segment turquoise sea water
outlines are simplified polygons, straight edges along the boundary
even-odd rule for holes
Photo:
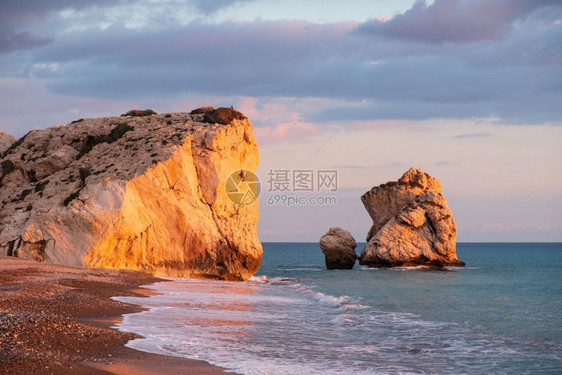
[[[179,279],[151,286],[163,294],[147,298],[119,297],[122,301],[135,303],[148,307],[148,311],[127,315],[119,328],[146,336],[127,345],[141,350],[205,360],[243,374],[297,374],[460,373],[475,374],[498,373],[562,373],[562,244],[518,243],[458,243],[458,255],[468,266],[440,271],[420,268],[371,269],[357,266],[352,270],[325,270],[323,257],[316,243],[265,243],[262,269],[247,283]]]

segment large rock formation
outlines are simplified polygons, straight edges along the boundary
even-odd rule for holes
[[[0,160],[2,167],[0,174],[0,255],[15,256],[71,266],[134,269],[162,275],[206,277],[244,281],[257,271],[261,262],[262,248],[257,236],[258,202],[240,206],[230,201],[225,190],[225,183],[232,172],[244,170],[255,171],[258,164],[258,151],[249,120],[238,112],[226,109],[222,112],[196,111],[192,114],[178,113],[154,115],[140,111],[127,116],[80,120],[68,125],[32,131],[10,148]],[[225,113],[231,116],[214,124],[211,119]]]
[[[4,153],[12,144],[16,141],[14,137],[5,133],[5,132],[0,131],[0,154]]]
[[[373,221],[373,224],[367,236],[367,244],[360,256],[360,264],[372,267],[379,267],[425,265],[440,267],[445,265],[464,266],[463,262],[459,261],[456,254],[456,236],[457,230],[453,217],[446,200],[441,191],[441,185],[439,181],[418,169],[411,168],[396,182],[391,182],[375,187],[363,195],[361,199]]]
[[[350,232],[339,227],[334,227],[329,229],[327,233],[320,238],[320,247],[322,252],[325,256],[325,261],[327,269],[352,269],[356,261],[357,256],[354,250],[357,247],[356,242]]]

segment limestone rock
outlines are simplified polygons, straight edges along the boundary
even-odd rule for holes
[[[326,267],[329,269],[352,269],[356,261],[357,256],[354,250],[357,247],[356,242],[350,232],[339,227],[329,228],[327,233],[320,238],[320,247],[325,257]]]
[[[441,185],[439,181],[418,169],[411,168],[396,182],[391,182],[375,187],[361,197],[363,203],[373,221],[373,225],[367,237],[368,242],[360,257],[360,264],[377,267],[424,265],[439,267],[446,265],[461,266],[465,265],[456,256],[456,236],[457,230],[455,222],[446,200],[441,191]]]
[[[373,188],[362,196],[361,199],[366,209],[373,220],[373,224],[367,236],[366,240],[368,241],[392,218],[397,215],[404,206],[411,202],[421,193],[425,191],[430,191],[441,192],[441,184],[439,181],[420,170],[411,168],[397,181],[389,182]]]
[[[0,131],[0,154],[4,153],[12,144],[16,141],[14,137],[2,131]]]
[[[16,256],[77,267],[95,267],[142,270],[160,275],[204,277],[246,281],[261,265],[262,248],[257,236],[258,201],[245,205],[235,205],[226,194],[225,183],[229,175],[240,170],[255,171],[258,164],[258,150],[248,118],[236,119],[227,124],[201,122],[203,114],[173,113],[159,115],[114,117],[80,120],[73,124],[30,132],[0,160],[7,167],[0,175],[0,255]]]

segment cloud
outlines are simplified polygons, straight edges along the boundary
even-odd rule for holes
[[[255,137],[260,145],[292,141],[292,142],[305,140],[309,137],[314,136],[319,134],[319,129],[317,125],[306,123],[283,123],[272,126],[256,127],[254,130]]]
[[[352,55],[354,46],[342,40],[342,36],[355,25],[345,24],[316,25],[301,21],[278,21],[274,22],[234,23],[228,22],[215,25],[196,23],[159,30],[132,30],[116,24],[104,30],[91,29],[62,36],[48,49],[40,51],[34,56],[37,63],[49,63],[56,62],[64,65],[61,76],[52,82],[53,91],[77,95],[110,96],[116,98],[126,95],[145,95],[149,92],[177,92],[176,84],[171,82],[168,76],[172,76],[190,91],[211,93],[215,95],[280,96],[308,96],[331,89],[334,83],[345,83],[345,77],[341,75],[346,59],[333,59],[331,63],[323,63],[316,72],[311,63],[330,59],[348,50]],[[326,47],[332,40],[338,44]]]
[[[149,15],[153,5],[141,1],[134,7],[128,7],[131,2],[121,2],[121,8],[113,9],[106,28],[91,24],[85,29],[72,29],[72,24],[49,23],[52,31],[41,35],[54,35],[55,39],[41,48],[0,55],[0,76],[42,80],[49,93],[59,98],[76,97],[121,101],[175,100],[185,95],[183,88],[196,98],[208,96],[230,98],[234,105],[241,98],[259,98],[251,118],[257,126],[275,126],[296,121],[320,125],[345,121],[410,55],[414,59],[357,114],[352,122],[415,120],[437,118],[485,118],[496,116],[504,122],[532,124],[548,122],[560,124],[562,109],[559,105],[562,95],[562,51],[558,42],[562,36],[562,26],[551,23],[553,15],[545,15],[546,7],[512,23],[513,30],[503,40],[478,42],[460,45],[452,43],[422,43],[356,33],[357,22],[316,23],[301,21],[205,22],[201,20],[187,23],[149,23],[142,27],[130,27],[117,21],[116,15],[138,8]],[[286,116],[283,112],[298,112],[299,120]],[[104,23],[105,12],[94,21]],[[45,9],[36,14],[52,12]],[[276,115],[260,116],[269,112]]]
[[[47,78],[52,91],[59,94],[100,97],[120,100],[143,97],[181,94],[176,81],[194,95],[208,94],[227,96],[272,97],[319,97],[335,99],[360,100],[370,96],[376,89],[411,53],[415,57],[374,99],[356,119],[419,119],[439,117],[488,117],[492,115],[522,121],[557,121],[560,117],[559,101],[560,97],[559,80],[552,78],[561,75],[562,50],[554,46],[562,35],[562,26],[540,27],[529,21],[506,42],[492,47],[471,44],[468,48],[446,47],[419,47],[409,48],[410,44],[383,40],[369,40],[350,32],[356,25],[352,23],[317,24],[301,21],[260,21],[243,23],[226,22],[218,24],[194,23],[162,29],[129,29],[116,24],[104,30],[93,29],[61,35],[53,44],[34,53],[35,64],[59,63],[60,69]],[[342,120],[351,113],[336,106],[305,121]],[[29,75],[35,74],[33,66],[27,66]],[[27,68],[14,60],[18,70]]]
[[[45,38],[33,35],[26,31],[20,32],[16,32],[13,30],[5,30],[0,32],[0,53],[7,53],[12,52],[18,50],[26,49],[30,49],[40,47],[50,42],[52,42],[52,38]]]
[[[41,47],[53,41],[53,37],[48,37],[35,35],[23,29],[29,26],[45,20],[53,14],[61,11],[70,9],[79,10],[86,8],[112,6],[120,5],[137,1],[138,0],[121,0],[117,2],[110,0],[27,0],[3,0],[0,3],[0,54]]]
[[[443,160],[442,160],[434,163],[434,166],[441,167],[445,167],[457,165],[459,163]]]
[[[477,138],[486,138],[493,137],[493,134],[485,132],[481,132],[479,133],[468,133],[457,135],[452,138],[457,139]]]
[[[142,0],[48,0],[3,0],[0,3],[0,23],[4,26],[8,26],[12,28],[17,28],[41,21],[50,14],[69,9],[78,10],[95,7],[101,8],[119,6],[131,5]]]
[[[221,9],[229,7],[233,5],[242,3],[246,1],[253,1],[251,0],[211,0],[213,1],[205,0],[194,0],[194,3],[197,10],[206,15],[209,15],[215,13]]]
[[[358,32],[405,40],[430,43],[441,43],[446,42],[461,43],[481,41],[496,40],[503,38],[511,31],[513,24],[516,20],[523,18],[539,8],[551,5],[561,5],[556,0],[435,0],[431,5],[427,5],[425,0],[417,0],[410,9],[389,19],[377,19],[365,22],[358,27]]]

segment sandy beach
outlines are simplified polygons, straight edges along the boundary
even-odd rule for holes
[[[123,345],[129,340],[140,336],[130,333],[120,332],[109,327],[120,321],[122,314],[143,311],[140,307],[111,300],[110,296],[136,296],[149,295],[152,291],[139,286],[162,280],[154,276],[138,272],[100,269],[78,269],[7,257],[0,257],[0,357],[0,373],[21,374],[202,374],[214,375],[227,373],[220,368],[201,361],[178,358],[146,353],[127,348]]]

